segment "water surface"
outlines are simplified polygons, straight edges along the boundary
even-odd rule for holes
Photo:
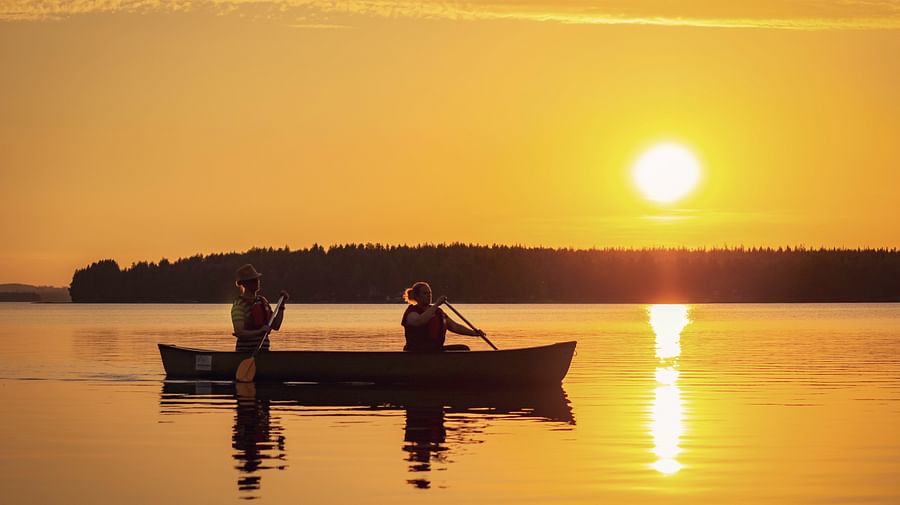
[[[502,349],[577,339],[578,352],[562,387],[539,391],[414,391],[382,387],[255,384],[164,381],[156,342],[226,350],[233,345],[227,305],[82,305],[0,304],[0,316],[7,323],[0,337],[0,437],[0,479],[5,503],[157,503],[176,500],[215,504],[256,498],[267,502],[358,503],[470,502],[489,503],[899,503],[900,495],[900,305],[458,305]],[[402,305],[290,305],[283,331],[274,336],[273,349],[401,349],[403,339],[399,321]],[[487,345],[470,337],[449,338],[485,350]]]

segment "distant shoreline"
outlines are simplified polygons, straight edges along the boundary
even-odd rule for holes
[[[213,254],[156,263],[140,262],[123,269],[113,260],[101,260],[74,272],[70,290],[73,302],[230,302],[237,294],[233,275],[238,266],[251,262],[262,274],[262,294],[274,301],[280,289],[288,290],[294,303],[400,303],[403,290],[418,281],[428,281],[436,294],[446,294],[452,301],[474,303],[618,304],[689,300],[693,303],[867,303],[900,301],[900,249],[817,249],[795,248],[763,249],[593,249],[589,250],[467,245],[384,246],[375,244],[352,244],[327,248],[319,246],[293,251],[286,249],[252,249],[243,253]]]
[[[4,284],[0,284],[0,303],[9,302],[26,302],[67,303],[71,301],[68,287],[38,286],[16,283],[8,283]]]

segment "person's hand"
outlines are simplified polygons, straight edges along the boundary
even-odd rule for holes
[[[443,295],[442,295],[435,301],[434,305],[437,306],[439,306],[447,302],[447,297]]]
[[[475,329],[475,334],[474,336],[480,337],[484,337],[486,336],[485,332],[479,329]]]
[[[280,293],[281,296],[284,297],[284,303],[286,303],[289,301],[290,297],[289,293],[287,291],[283,290]]]

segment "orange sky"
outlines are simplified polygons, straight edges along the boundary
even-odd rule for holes
[[[605,1],[498,1],[473,4],[377,0],[336,3],[315,0],[195,2],[191,8],[153,2],[66,2],[54,8],[43,2],[0,0],[0,192],[5,210],[0,216],[0,282],[68,285],[74,269],[108,256],[122,264],[261,246],[302,246],[349,242],[414,243],[452,241],[576,247],[643,246],[797,245],[839,247],[900,247],[900,165],[900,9],[895,2],[822,1],[814,7],[793,2],[723,2]],[[632,186],[630,169],[643,150],[661,141],[677,141],[695,152],[704,167],[701,185],[687,198],[665,206],[650,203]]]

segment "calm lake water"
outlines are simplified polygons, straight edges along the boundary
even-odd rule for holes
[[[0,317],[5,322],[0,339],[0,438],[0,486],[3,503],[222,503],[256,498],[269,503],[607,503],[900,503],[900,305],[457,305],[462,314],[485,330],[500,349],[577,339],[577,353],[562,388],[548,391],[412,392],[399,389],[288,384],[235,388],[234,383],[166,382],[155,343],[162,342],[217,349],[231,349],[229,305],[76,305],[0,304]],[[290,305],[283,330],[273,337],[273,349],[401,349],[400,305]],[[447,341],[486,349],[478,338],[454,336]]]

